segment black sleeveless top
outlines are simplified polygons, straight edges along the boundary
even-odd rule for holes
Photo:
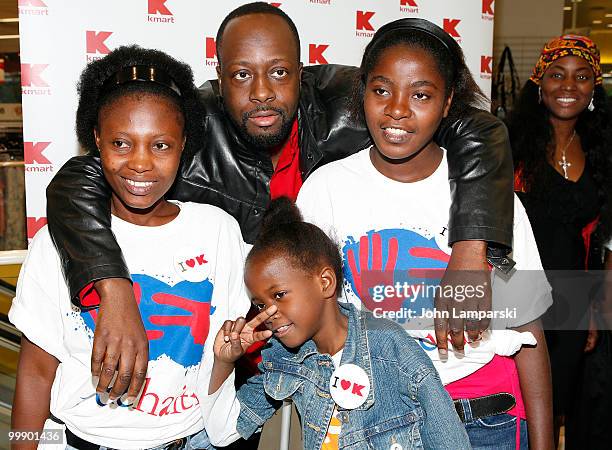
[[[542,176],[549,178],[545,185],[550,187],[550,192],[535,195],[531,193],[517,193],[524,205],[532,227],[539,251],[544,270],[584,270],[586,254],[582,233],[582,229],[596,218],[600,210],[600,205],[598,197],[598,188],[593,178],[591,170],[587,161],[581,177],[575,182],[566,179],[547,163]]]

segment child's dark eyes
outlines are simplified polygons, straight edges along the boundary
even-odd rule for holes
[[[376,88],[372,91],[377,95],[383,96],[388,95],[388,91],[382,88]]]
[[[277,291],[272,294],[273,299],[275,300],[279,300],[283,298],[287,293],[287,291]],[[265,304],[261,303],[252,303],[258,312],[265,310],[266,308]]]

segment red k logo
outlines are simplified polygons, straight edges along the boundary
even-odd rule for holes
[[[495,0],[482,0],[482,14],[485,14],[494,15],[493,5],[494,1]]]
[[[23,7],[47,7],[47,5],[41,0],[18,0],[18,6]]]
[[[492,74],[492,57],[490,56],[481,56],[481,65],[480,63],[481,68],[480,71],[481,73]]]
[[[47,220],[46,217],[42,217],[38,218],[34,217],[27,217],[27,235],[28,239],[32,239],[35,235],[41,228],[47,224]]]
[[[271,6],[277,7],[277,8],[281,6],[282,4],[283,3],[279,3],[271,2],[271,4],[270,2]]]
[[[400,6],[405,6],[418,7],[416,0],[400,0]]]
[[[461,36],[460,35],[456,29],[456,28],[461,21],[460,19],[449,19],[445,18],[443,21],[443,29],[450,35],[455,38],[459,38]]]
[[[47,87],[49,86],[43,78],[41,74],[48,65],[49,64],[21,64],[21,85],[25,87]]]
[[[214,38],[210,37],[206,37],[206,59],[214,59],[216,56],[216,42]]]
[[[361,30],[374,31],[374,29],[370,22],[370,21],[375,14],[375,12],[363,11],[356,11],[356,26],[357,30]]]
[[[328,64],[328,62],[324,56],[323,57],[323,53],[330,45],[322,44],[318,45],[314,44],[309,44],[309,64]]]
[[[148,14],[154,14],[169,15],[173,15],[171,11],[170,11],[165,4],[167,0],[148,0]]]
[[[99,32],[93,31],[86,31],[86,46],[88,54],[94,54],[98,53],[102,54],[106,54],[110,53],[110,50],[105,43],[106,39],[108,39],[112,33],[112,32],[103,31]]]
[[[25,164],[51,164],[51,162],[43,153],[52,142],[24,142],[24,160]]]

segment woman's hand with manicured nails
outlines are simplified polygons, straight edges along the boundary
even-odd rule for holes
[[[487,242],[482,241],[459,241],[453,245],[449,262],[440,284],[446,292],[446,286],[452,286],[452,293],[458,287],[472,286],[475,292],[480,292],[478,288],[482,289],[483,295],[470,296],[461,301],[455,298],[436,296],[435,301],[435,308],[440,313],[447,313],[449,316],[435,316],[434,322],[437,346],[441,355],[446,355],[448,348],[448,336],[450,335],[452,345],[455,351],[462,352],[465,344],[465,330],[471,342],[477,341],[481,335],[489,326],[490,319],[486,318],[475,321],[467,321],[462,318],[462,312],[489,312],[492,308],[492,295],[490,283],[490,271],[486,257]]]
[[[97,281],[95,287],[100,297],[100,305],[96,322],[91,359],[91,371],[93,377],[99,378],[96,388],[97,393],[108,393],[111,401],[127,393],[127,402],[132,403],[139,393],[145,381],[147,372],[149,343],[130,281],[126,279],[109,278]],[[113,385],[111,383],[116,373],[117,376]]]

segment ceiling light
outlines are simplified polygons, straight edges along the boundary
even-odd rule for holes
[[[566,11],[571,11],[572,9],[572,7],[570,6],[564,6],[563,10],[564,9]]]
[[[605,17],[608,18],[612,18],[612,13],[609,13],[605,14]]]
[[[0,35],[0,40],[5,39],[19,39],[19,35]]]
[[[593,20],[592,23],[595,24],[601,24],[604,22],[601,20]]]
[[[0,21],[0,23],[10,23],[19,22],[19,18],[1,18]]]

